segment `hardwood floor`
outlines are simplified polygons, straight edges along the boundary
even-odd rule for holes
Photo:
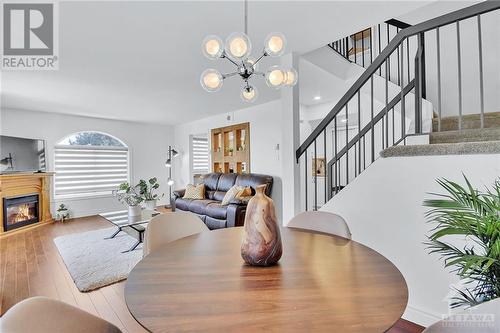
[[[54,238],[64,235],[111,227],[109,223],[97,216],[74,219],[63,224],[57,223],[39,227],[0,239],[0,315],[4,314],[11,306],[24,299],[33,296],[45,296],[63,301],[69,304],[73,305],[111,322],[117,326],[124,332],[146,332],[134,319],[129,313],[124,300],[124,291],[125,281],[101,288],[97,290],[85,293],[79,292],[67,270],[53,242]],[[424,328],[402,319],[387,332],[393,333],[420,333]]]

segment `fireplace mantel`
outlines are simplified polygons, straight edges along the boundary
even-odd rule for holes
[[[35,227],[53,222],[53,221],[50,211],[50,189],[51,179],[54,173],[50,172],[46,172],[42,173],[20,173],[4,174],[0,175],[0,238],[26,229]],[[39,222],[8,231],[4,231],[3,225],[1,222],[3,219],[3,198],[4,198],[26,195],[31,194],[39,194]]]

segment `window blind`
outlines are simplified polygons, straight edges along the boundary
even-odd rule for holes
[[[60,145],[59,145],[55,147],[55,196],[82,196],[100,194],[110,194],[120,183],[128,181],[128,149],[124,147]]]
[[[209,172],[209,157],[208,138],[204,137],[197,137],[193,136],[191,141],[192,163],[192,174],[194,175],[205,174]]]

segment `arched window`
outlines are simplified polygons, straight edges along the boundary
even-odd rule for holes
[[[63,197],[70,197],[89,196],[110,194],[121,183],[129,180],[128,154],[128,148],[123,142],[116,138],[104,133],[89,131],[87,132],[81,132],[72,134],[60,141],[55,147],[55,158],[54,162],[55,172],[55,196],[60,198]]]

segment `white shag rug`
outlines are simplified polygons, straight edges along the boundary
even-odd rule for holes
[[[133,237],[122,231],[112,239],[105,239],[113,234],[116,228],[108,228],[87,232],[68,235],[55,238],[54,242],[64,262],[78,289],[83,292],[94,290],[117,282],[126,279],[131,270],[142,258],[143,253],[141,244],[133,251],[122,253],[130,248],[137,241]]]

